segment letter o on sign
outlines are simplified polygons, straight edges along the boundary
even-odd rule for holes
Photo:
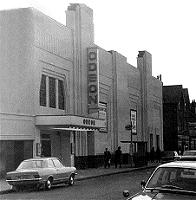
[[[89,88],[89,93],[96,93],[97,91],[97,86],[95,85],[90,85]]]
[[[97,57],[96,52],[90,52],[88,57],[89,57],[90,60],[95,60]]]

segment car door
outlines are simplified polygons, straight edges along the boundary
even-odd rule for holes
[[[48,176],[52,176],[53,178],[54,184],[57,179],[58,181],[58,175],[56,167],[52,159],[48,159],[46,164],[47,166],[48,167],[44,168],[48,178]]]
[[[66,169],[63,165],[59,159],[53,159],[53,161],[57,171],[57,180],[55,181],[60,182],[65,182],[68,178],[67,179]]]

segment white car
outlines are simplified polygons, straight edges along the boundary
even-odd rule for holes
[[[183,199],[183,200],[187,199],[192,200],[192,199],[196,200],[196,163],[193,161],[176,161],[174,162],[167,163],[159,166],[154,170],[147,182],[143,181],[141,183],[142,187],[142,191],[138,193],[133,196],[128,198],[130,200],[137,200],[141,199],[145,200],[156,199],[168,199],[179,200]],[[126,189],[123,193],[124,197],[128,197],[130,192]]]
[[[74,183],[74,179],[76,174],[77,174],[76,169],[75,167],[67,167],[63,165],[61,161],[58,158],[54,157],[42,158],[44,157],[40,158],[34,158],[25,160],[21,162],[21,163],[15,171],[9,172],[8,171],[6,181],[11,185],[14,190],[18,190],[29,187],[34,188],[39,188],[42,186],[49,190],[52,186],[53,185],[61,183],[68,183],[71,187]]]
[[[185,161],[189,161],[187,160],[192,161],[190,160],[195,161],[196,161],[196,150],[186,150],[181,157],[180,160]]]

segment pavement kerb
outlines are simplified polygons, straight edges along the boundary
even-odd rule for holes
[[[99,177],[109,176],[114,174],[127,173],[132,171],[136,171],[144,169],[155,168],[156,166],[157,165],[153,165],[151,166],[147,166],[135,168],[126,168],[119,170],[121,171],[110,172],[103,174],[97,174],[89,176],[81,177],[76,178],[75,181],[76,182],[84,180],[91,179]],[[11,188],[6,190],[0,191],[0,195],[5,194],[11,193],[15,191],[13,190]]]
[[[109,176],[114,174],[127,173],[132,171],[136,171],[144,169],[154,168],[157,166],[144,166],[146,167],[131,168],[129,169],[125,168],[124,170],[113,172],[109,172],[104,174],[100,174],[89,176],[77,178],[76,177],[75,182],[85,180],[87,179],[91,179],[99,177]]]

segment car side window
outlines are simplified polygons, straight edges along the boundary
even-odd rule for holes
[[[170,174],[170,182],[177,180],[176,179],[176,171],[172,171]]]
[[[57,159],[53,159],[53,160],[55,167],[60,168],[63,166],[61,162]]]
[[[54,164],[52,160],[50,158],[47,163],[48,164],[48,168],[54,168]]]
[[[38,161],[34,161],[35,168],[42,168],[42,160],[36,160]]]

